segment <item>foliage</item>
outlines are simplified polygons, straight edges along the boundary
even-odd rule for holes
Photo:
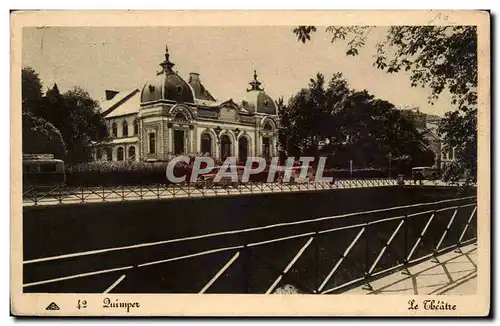
[[[67,172],[111,172],[121,172],[144,171],[158,171],[165,172],[168,164],[168,162],[148,162],[126,161],[93,161],[91,162],[86,162],[67,166]]]
[[[32,113],[36,115],[37,111],[41,107],[42,95],[42,88],[43,86],[38,74],[31,67],[27,67],[22,70],[22,112]]]
[[[454,177],[468,175],[467,179],[474,182],[476,178],[477,145],[476,147],[477,116],[477,26],[393,26],[388,29],[384,40],[377,44],[374,64],[377,68],[390,73],[396,73],[403,71],[409,72],[411,86],[429,87],[432,91],[428,99],[431,103],[441,95],[445,89],[452,95],[451,104],[456,110],[446,115],[441,124],[440,132],[444,137],[444,147],[459,147],[458,156],[460,169],[451,169],[461,174]],[[346,55],[355,55],[359,53],[359,49],[364,46],[373,28],[369,26],[328,26],[325,31],[332,34],[332,42],[348,39]],[[311,34],[317,30],[314,26],[299,26],[293,30],[299,41],[305,43],[311,39]]]
[[[104,185],[135,185],[158,184],[168,184],[169,182],[166,177],[166,170],[169,162],[148,162],[126,161],[92,161],[66,166],[67,182],[68,185],[93,185],[97,186]],[[174,168],[174,175],[178,177],[185,175],[189,181],[191,171],[190,166],[181,163],[177,163]]]
[[[444,180],[456,181],[458,179],[465,179],[466,183],[475,183],[477,180],[477,109],[472,109],[465,112],[456,111],[448,112],[439,127],[439,131],[444,137],[443,150],[448,151],[454,148],[455,152],[456,161],[445,169]]]
[[[289,156],[307,155],[312,156],[324,155],[332,157],[333,166],[346,168],[352,159],[357,166],[387,166],[390,160],[405,155],[411,154],[411,158],[423,165],[433,165],[433,154],[426,149],[426,143],[421,133],[416,128],[414,123],[387,101],[377,99],[366,91],[352,91],[341,73],[337,73],[332,76],[326,87],[323,74],[317,74],[316,79],[311,79],[307,89],[303,89],[290,99],[288,106],[280,108],[281,125],[280,138],[281,146],[287,150]]]
[[[68,150],[65,160],[70,163],[81,162],[88,161],[91,157],[91,147],[106,142],[108,135],[107,127],[103,117],[100,112],[98,102],[91,98],[89,94],[84,90],[78,87],[61,94],[56,83],[51,90],[50,88],[43,97],[41,91],[42,85],[37,73],[31,67],[27,67],[22,70],[23,78],[23,111],[30,112],[34,115],[43,119],[49,122],[59,130],[63,138],[65,145]]]
[[[30,112],[24,112],[22,115],[22,149],[23,153],[32,154],[53,154],[55,158],[64,158],[67,152],[63,139],[58,129],[44,119],[33,116]]]

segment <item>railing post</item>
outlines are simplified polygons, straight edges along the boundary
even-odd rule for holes
[[[408,243],[409,245],[408,239],[409,225],[409,219],[408,214],[405,214],[404,219],[404,250],[403,263],[405,266],[408,262],[407,260],[408,250]]]
[[[363,289],[371,291],[373,290],[372,286],[368,283],[368,281],[370,277],[369,268],[370,268],[369,261],[369,244],[370,244],[369,240],[370,236],[365,236],[365,266],[364,281],[365,283],[362,288]],[[367,232],[368,235],[369,233],[368,229],[370,225],[371,224],[367,223],[366,223],[365,227]]]

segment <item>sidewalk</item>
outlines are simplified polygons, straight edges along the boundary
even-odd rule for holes
[[[430,295],[451,294],[455,295],[466,294],[475,294],[477,286],[477,244],[472,244],[461,248],[461,252],[457,251],[452,251],[437,257],[437,259],[430,259],[401,271],[392,274],[369,283],[370,287],[365,284],[341,294],[387,294],[410,295]]]

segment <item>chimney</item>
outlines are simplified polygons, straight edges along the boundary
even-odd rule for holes
[[[105,90],[105,96],[106,100],[110,100],[114,98],[119,92],[118,91],[110,90]]]
[[[189,80],[190,84],[192,82],[200,82],[199,73],[191,72],[190,75]]]

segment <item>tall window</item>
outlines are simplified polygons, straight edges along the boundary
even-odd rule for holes
[[[124,120],[122,124],[122,135],[123,137],[127,137],[128,135],[128,124],[126,120]]]
[[[155,133],[154,132],[150,132],[149,135],[149,153],[153,154],[155,153],[156,145]]]
[[[113,122],[112,125],[112,136],[116,138],[117,136],[117,126],[116,122]]]
[[[174,154],[183,154],[184,152],[184,148],[185,142],[184,144],[185,138],[184,140],[185,135],[184,130],[174,130]]]
[[[270,158],[271,154],[270,147],[270,138],[268,137],[263,137],[262,140],[262,153],[265,158]]]
[[[123,147],[118,147],[117,152],[117,160],[119,161],[123,161],[124,159],[124,151]]]
[[[137,135],[139,133],[138,128],[138,122],[136,118],[133,123],[133,129],[134,135]]]
[[[112,161],[112,149],[108,147],[107,149],[106,147],[106,160],[108,161]]]
[[[212,139],[210,134],[206,132],[201,135],[201,151],[202,155],[209,154],[207,155],[212,156]]]
[[[131,160],[135,160],[135,146],[130,146],[128,149],[128,159]]]

